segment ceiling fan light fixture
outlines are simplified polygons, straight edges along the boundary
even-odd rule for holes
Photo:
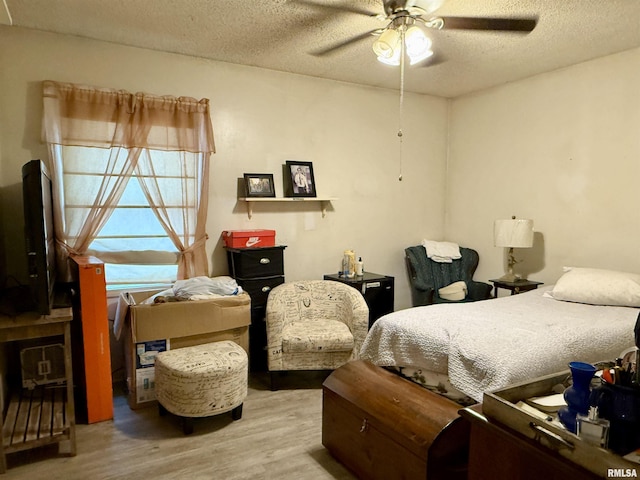
[[[399,66],[400,64],[400,49],[397,49],[394,53],[394,55],[388,58],[380,56],[377,57],[377,60],[382,63],[387,65],[394,66]]]
[[[389,28],[385,30],[373,44],[373,50],[378,58],[390,59],[397,55],[397,53],[401,50],[400,46],[401,37],[398,31],[392,28]]]
[[[413,65],[433,55],[433,51],[431,50],[432,42],[426,35],[422,29],[414,25],[407,28],[404,24],[396,28],[390,27],[385,30],[373,44],[373,50],[379,62],[389,65],[396,66],[400,65],[400,57],[406,53],[409,58],[410,65]]]
[[[428,50],[419,55],[413,56],[409,56],[410,60],[410,65],[414,65],[432,56],[434,52],[432,50]]]
[[[405,36],[405,41],[406,51],[412,65],[421,61],[433,55],[433,51],[431,50],[432,42],[418,26],[412,26],[407,29]]]

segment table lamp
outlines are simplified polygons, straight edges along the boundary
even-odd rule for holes
[[[508,272],[498,280],[509,282],[515,282],[522,278],[513,274],[513,265],[518,262],[515,258],[513,252],[515,248],[529,248],[533,246],[533,240],[534,236],[533,229],[533,220],[527,219],[517,219],[513,215],[511,219],[497,220],[494,223],[494,246],[499,247],[508,248]]]

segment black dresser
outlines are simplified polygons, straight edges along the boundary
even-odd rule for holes
[[[284,274],[284,261],[283,257],[285,246],[275,246],[271,247],[251,248],[226,248],[229,270],[229,274],[251,296],[251,324],[249,328],[249,345],[250,367],[251,371],[267,371],[267,361],[266,346],[267,346],[265,317],[267,298],[271,290],[285,281]]]
[[[346,278],[339,274],[330,274],[324,275],[324,280],[330,280],[342,282],[355,288],[361,292],[369,308],[369,329],[377,319],[386,314],[393,312],[394,308],[394,277],[368,272],[364,272],[363,276],[358,276],[351,278]]]

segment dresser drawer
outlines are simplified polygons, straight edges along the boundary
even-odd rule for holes
[[[276,276],[278,277],[250,279],[246,280],[242,279],[237,280],[239,285],[248,293],[251,298],[251,306],[252,310],[259,308],[263,309],[266,304],[268,295],[272,289],[281,284],[284,283],[284,276]]]
[[[261,248],[237,250],[228,250],[229,271],[231,276],[237,279],[245,279],[266,277],[270,277],[280,275],[284,275],[283,252],[283,248],[277,247],[273,248]]]
[[[236,281],[251,297],[251,323],[249,335],[250,351],[250,371],[263,371],[267,370],[265,311],[268,296],[272,289],[285,282],[284,273],[284,245],[269,247],[243,248],[226,247],[229,275],[233,277]]]

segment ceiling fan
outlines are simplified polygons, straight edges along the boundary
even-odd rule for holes
[[[316,52],[315,55],[325,55],[374,35],[378,37],[374,42],[373,49],[381,62],[399,66],[400,57],[403,51],[407,53],[412,64],[417,63],[431,56],[431,40],[425,35],[424,30],[465,30],[528,33],[534,29],[537,23],[537,18],[464,17],[437,16],[432,14],[441,7],[445,0],[381,0],[384,13],[371,13],[350,6],[330,5],[309,0],[297,0],[300,2],[319,7],[329,8],[374,17],[381,21],[386,22],[386,26],[362,33],[344,41]]]
[[[368,38],[373,35],[377,37],[372,46],[379,61],[386,64],[400,66],[400,96],[397,135],[400,147],[398,180],[402,182],[404,81],[405,57],[408,57],[410,64],[416,64],[432,56],[431,43],[424,30],[466,30],[529,33],[534,29],[537,23],[537,18],[461,17],[437,16],[432,14],[443,5],[444,0],[381,0],[383,12],[378,14],[368,12],[356,6],[350,5],[328,4],[315,0],[294,0],[298,3],[303,3],[313,7],[327,8],[376,18],[386,23],[386,26],[356,35],[337,44],[316,52],[315,55],[325,55],[347,46]],[[432,61],[429,65],[433,65],[439,61]]]

